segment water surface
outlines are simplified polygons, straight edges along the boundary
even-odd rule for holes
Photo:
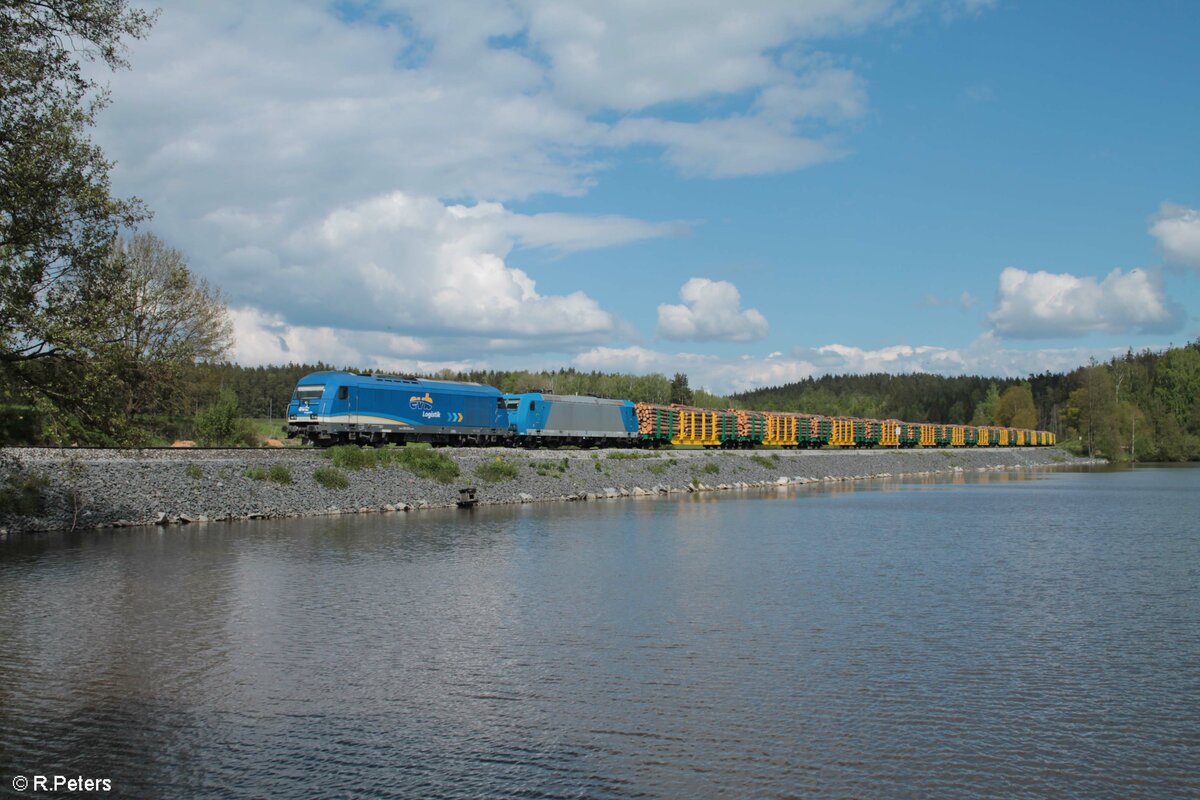
[[[975,478],[810,487],[766,493],[281,521],[51,537],[0,544],[0,783],[7,792],[14,774],[110,777],[117,796],[608,797],[1196,797],[1200,789],[1200,469],[1141,469],[1124,472],[988,474]]]

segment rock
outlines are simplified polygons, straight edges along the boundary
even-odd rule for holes
[[[778,485],[787,485],[789,482],[789,478],[781,476],[774,482]]]
[[[386,503],[388,504],[384,504],[383,509],[386,512],[394,512],[397,510],[396,506],[390,503]]]
[[[284,448],[284,443],[278,439],[272,438],[268,438],[263,441],[263,446],[270,448]]]
[[[168,515],[164,512],[158,512],[155,519],[155,524],[160,525],[164,525],[168,524]]]
[[[523,492],[518,495],[518,497],[521,503],[528,503],[534,501],[533,495]]]
[[[189,440],[175,440],[171,445],[172,448],[192,448],[196,446],[196,442]]]

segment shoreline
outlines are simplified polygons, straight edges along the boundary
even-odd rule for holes
[[[460,476],[450,483],[438,483],[394,465],[343,471],[349,486],[340,490],[317,485],[312,472],[331,463],[318,449],[239,450],[53,450],[9,447],[0,452],[20,463],[25,474],[41,476],[42,511],[32,516],[0,515],[0,537],[57,531],[225,522],[253,519],[409,511],[456,506],[460,487],[475,487],[478,506],[544,502],[588,501],[681,493],[733,491],[814,483],[1022,469],[1104,465],[1105,461],[1076,457],[1056,448],[889,450],[516,450],[508,448],[440,448],[458,467]],[[490,484],[476,474],[476,468],[500,458],[516,475]],[[291,483],[277,483],[264,475],[274,465]]]

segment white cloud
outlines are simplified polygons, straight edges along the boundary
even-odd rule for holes
[[[904,20],[920,9],[937,13],[948,0],[815,0],[768,0],[745,8],[716,0],[576,4],[533,0],[387,0],[330,4],[321,0],[213,0],[201,4],[168,0],[151,35],[131,46],[131,70],[108,77],[114,104],[102,114],[96,138],[118,165],[113,178],[119,193],[140,195],[154,211],[153,229],[188,254],[195,269],[225,290],[234,303],[275,320],[267,328],[245,324],[247,354],[270,351],[268,332],[283,324],[312,349],[338,353],[327,332],[375,332],[379,339],[356,338],[358,352],[368,358],[403,358],[404,336],[444,342],[442,355],[475,346],[526,352],[539,338],[544,352],[568,352],[614,341],[623,325],[583,291],[546,295],[529,273],[510,264],[514,248],[540,248],[565,253],[681,233],[681,223],[554,213],[523,215],[510,211],[513,200],[584,194],[627,147],[658,145],[669,163],[689,174],[720,177],[794,170],[842,155],[841,137],[867,112],[865,82],[855,70],[815,49],[821,42]],[[693,320],[695,337],[749,339],[766,334],[766,320],[733,304],[731,321],[715,327]]]
[[[1163,203],[1153,221],[1150,232],[1156,238],[1165,257],[1170,261],[1200,269],[1200,210],[1188,208],[1170,203]]]
[[[964,290],[958,297],[942,297],[934,293],[927,294],[925,298],[925,305],[933,307],[958,307],[964,310],[969,310],[977,303],[977,299],[968,292]]]
[[[1000,275],[998,306],[987,316],[998,334],[1018,338],[1070,337],[1095,332],[1122,333],[1134,330],[1145,332],[1165,332],[1177,329],[1183,319],[1180,310],[1166,299],[1158,276],[1142,269],[1132,269],[1127,274],[1116,268],[1101,281],[1093,277],[1078,277],[1067,273],[1029,272],[1009,266]]]
[[[638,346],[620,348],[598,347],[582,353],[573,360],[579,368],[644,373],[658,372],[668,375],[678,372],[688,373],[690,385],[723,394],[790,383],[826,374],[910,373],[921,372],[944,375],[972,375],[1021,377],[1047,370],[1066,371],[1086,363],[1093,357],[1104,361],[1123,349],[1082,347],[1021,350],[1006,348],[995,334],[987,333],[961,348],[900,344],[870,350],[837,344],[808,348],[796,347],[790,354],[772,353],[765,358],[756,356],[722,357],[695,353],[658,351]]]
[[[720,340],[733,341],[749,341],[764,338],[768,331],[768,321],[757,309],[742,310],[740,293],[734,284],[724,281],[715,281],[704,278],[692,278],[679,290],[683,305],[666,304],[658,306],[658,332],[667,339],[706,341]]]
[[[446,206],[436,200],[396,192],[333,211],[318,223],[298,231],[288,240],[289,253],[309,264],[307,283],[290,286],[280,281],[268,293],[292,292],[292,306],[307,303],[342,321],[341,327],[396,330],[422,336],[457,334],[517,339],[552,336],[557,343],[597,341],[617,330],[617,319],[581,291],[559,296],[542,295],[528,274],[504,263],[516,239],[512,227],[531,226],[545,244],[556,242],[553,224],[511,214],[497,203]],[[567,240],[579,242],[579,230],[572,230]]]
[[[690,385],[723,394],[761,387],[795,382],[816,374],[818,370],[813,364],[802,359],[773,354],[765,358],[749,356],[729,358],[686,352],[667,353],[636,346],[620,348],[597,347],[580,354],[573,361],[579,368],[591,370],[631,372],[638,374],[657,372],[669,375],[679,372],[688,373]]]

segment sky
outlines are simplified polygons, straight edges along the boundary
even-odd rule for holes
[[[998,0],[792,0],[734,3],[697,0],[338,2],[165,2],[148,37],[129,46],[130,70],[104,76],[112,95],[94,136],[114,162],[113,190],[143,198],[155,216],[142,226],[184,253],[194,271],[222,290],[235,323],[234,361],[248,365],[316,362],[400,372],[555,368],[688,374],[692,385],[725,394],[829,373],[904,372],[1021,376],[1200,338],[1200,19],[1192,2],[1100,3]]]

